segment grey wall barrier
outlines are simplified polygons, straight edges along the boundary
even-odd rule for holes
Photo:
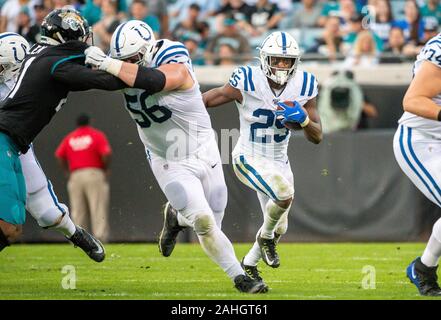
[[[306,141],[300,132],[293,134],[289,152],[295,178],[296,198],[289,221],[290,225],[285,239],[291,241],[346,241],[415,240],[430,226],[423,213],[433,214],[433,208],[429,210],[427,202],[401,172],[394,159],[392,149],[393,129],[385,130],[370,130],[355,133],[343,132],[325,137],[323,143],[317,146]],[[52,182],[60,201],[68,204],[66,180],[53,155],[56,147],[63,137],[74,128],[76,116],[81,112],[88,112],[94,120],[93,124],[107,134],[113,148],[110,215],[111,241],[155,241],[162,225],[161,206],[166,200],[152,174],[134,124],[124,107],[122,95],[118,92],[90,91],[70,94],[68,102],[58,113],[53,121],[35,141],[35,151],[48,177]],[[226,234],[234,241],[252,241],[262,220],[262,216],[255,193],[241,184],[235,176],[230,165],[224,164],[224,170],[229,192],[229,200],[223,224]],[[235,106],[229,105],[210,111],[215,131],[238,128],[238,116]],[[63,240],[56,232],[40,229],[29,214],[21,241],[28,242]],[[398,105],[400,101],[388,101],[387,89],[383,91],[388,105]],[[194,240],[194,236],[188,232],[189,238]]]

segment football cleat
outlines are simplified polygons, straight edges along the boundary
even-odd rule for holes
[[[278,244],[282,235],[283,234],[281,234],[274,232],[274,241],[276,245]]]
[[[241,262],[241,266],[242,268],[250,278],[251,278],[258,281],[263,281],[262,276],[261,278],[260,273],[256,266],[245,265],[244,262],[244,257]]]
[[[105,251],[104,247],[101,242],[82,228],[76,225],[76,230],[74,234],[68,239],[73,243],[75,247],[79,247],[93,260],[97,262],[102,262],[105,257]]]
[[[164,219],[163,227],[159,236],[158,247],[159,245],[159,250],[162,255],[166,257],[170,256],[173,251],[176,244],[176,240],[179,232],[185,229],[185,227],[179,226],[177,216],[177,210],[173,208],[169,202],[167,202],[164,207],[163,211]]]
[[[251,278],[247,275],[239,275],[234,278],[235,287],[241,292],[255,294],[260,293],[264,293],[268,292],[268,286],[262,281],[256,280]]]
[[[269,266],[273,268],[276,268],[280,266],[280,260],[276,250],[276,240],[275,238],[271,239],[267,239],[263,238],[259,234],[256,239],[261,251],[261,255],[264,262]]]
[[[424,265],[421,261],[420,256],[408,266],[406,272],[407,276],[411,282],[416,286],[420,294],[424,296],[441,296],[441,289],[437,282],[437,267],[428,267]]]

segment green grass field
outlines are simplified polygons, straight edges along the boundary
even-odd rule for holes
[[[349,244],[292,244],[282,243],[278,246],[282,265],[277,269],[272,269],[260,263],[260,267],[263,277],[271,289],[268,294],[250,295],[237,292],[232,283],[222,271],[207,258],[198,244],[178,244],[172,256],[168,258],[161,257],[155,244],[110,244],[106,246],[107,256],[103,263],[94,263],[79,249],[66,244],[42,245],[15,245],[4,250],[0,255],[0,299],[206,299],[385,299],[422,299],[405,276],[405,267],[417,256],[421,254],[424,247],[423,243]],[[63,289],[62,281],[66,274],[62,273],[62,268],[67,265],[75,267],[76,281],[76,289]],[[365,266],[375,267],[375,289],[365,289],[363,283],[365,277],[371,278],[372,272],[368,274],[361,272]],[[242,258],[251,244],[239,244],[235,246],[237,256]]]

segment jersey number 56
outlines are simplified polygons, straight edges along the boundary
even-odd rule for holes
[[[152,122],[161,123],[169,119],[172,115],[172,111],[163,106],[155,105],[148,107],[147,108],[146,101],[149,96],[147,92],[143,92],[139,97],[139,102],[137,95],[129,95],[124,93],[127,108],[131,113],[135,115],[139,115],[140,117],[134,118],[140,127],[145,128],[149,128]],[[135,106],[140,106],[141,108],[136,109]]]

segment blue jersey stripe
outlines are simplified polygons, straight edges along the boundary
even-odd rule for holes
[[[304,71],[303,74],[303,83],[301,92],[301,96],[305,95],[306,91],[307,82],[308,80],[308,76],[307,72]]]
[[[400,126],[400,149],[403,156],[405,160],[411,169],[418,177],[422,182],[430,193],[431,193],[434,198],[438,203],[441,207],[441,202],[437,199],[433,192],[427,183],[421,176],[414,166],[413,166],[408,157],[405,151],[404,146],[404,141],[403,143],[404,137],[404,130],[403,126]]]
[[[423,172],[429,180],[435,189],[438,193],[439,196],[441,196],[441,189],[436,182],[432,176],[424,166],[419,160],[416,155],[413,149],[411,141],[412,132],[412,128],[408,128],[408,144],[409,150],[413,158],[419,167]]]
[[[252,70],[250,66],[247,66],[248,72],[248,78],[250,86],[250,91],[255,91],[255,87],[252,79]]]
[[[123,23],[119,28],[116,35],[115,47],[116,51],[119,54],[120,53],[119,40],[122,29],[126,23]]]
[[[66,62],[66,61],[80,58],[84,58],[86,56],[83,54],[79,54],[81,55],[75,55],[64,58],[58,61],[52,66],[51,70],[51,74],[53,74],[58,65],[60,65],[62,63]]]
[[[310,85],[308,95],[309,97],[312,96],[315,85],[315,76],[313,75],[311,75]]]
[[[156,57],[156,61],[159,62],[164,55],[171,50],[176,49],[186,49],[186,47],[184,45],[180,44],[178,45],[174,45],[169,47],[165,49]],[[156,65],[159,65],[159,63],[156,63]]]
[[[177,51],[169,53],[169,54],[162,57],[161,60],[157,60],[156,65],[156,66],[160,66],[163,63],[168,59],[175,56],[179,55],[183,55],[187,57],[189,57],[187,51]]]
[[[282,38],[282,44],[283,54],[286,54],[287,53],[287,49],[286,44],[287,46],[286,40],[286,36],[284,32],[281,32]]]
[[[247,91],[248,91],[248,77],[246,69],[244,67],[240,67],[240,68],[244,74],[244,90]]]
[[[50,181],[51,180],[47,180],[48,185],[48,189],[51,196],[55,204],[62,214],[64,214],[66,213],[63,209],[59,204],[58,200],[53,190],[53,187]]]
[[[269,193],[271,195],[270,197],[274,200],[278,201],[279,200],[276,196],[272,189],[270,187],[261,176],[252,166],[247,163],[243,155],[241,155],[240,158],[240,160],[247,170],[251,172],[257,179],[265,188]]]

